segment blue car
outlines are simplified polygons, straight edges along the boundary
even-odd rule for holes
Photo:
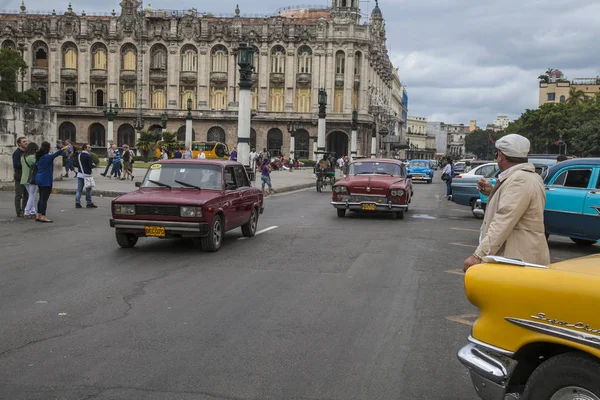
[[[431,184],[433,179],[434,174],[434,170],[431,161],[427,160],[410,160],[409,163],[408,172],[411,176],[414,181],[427,181],[428,184]]]

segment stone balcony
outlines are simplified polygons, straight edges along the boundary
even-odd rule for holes
[[[312,80],[312,77],[310,73],[297,73],[296,77],[296,81],[297,87],[308,88],[310,88]]]
[[[73,68],[61,68],[61,79],[65,81],[76,81],[77,79],[78,74],[77,73],[77,69]]]
[[[211,72],[210,79],[211,83],[215,85],[226,85],[228,81],[228,73],[226,72]]]
[[[136,82],[137,80],[137,71],[135,70],[121,70],[120,73],[120,78],[122,81],[129,82]]]
[[[271,73],[270,75],[270,79],[271,87],[278,87],[276,88],[284,87],[285,81],[285,77],[284,73]]]
[[[90,80],[97,83],[100,82],[105,82],[107,79],[107,70],[103,69],[93,69],[91,70],[90,71]]]
[[[335,76],[335,84],[336,88],[342,88],[344,87],[345,75],[344,73],[336,73]]]
[[[185,84],[195,84],[197,81],[197,72],[195,71],[181,71],[180,74],[180,81]]]
[[[153,84],[166,84],[167,80],[167,71],[165,70],[160,70],[156,69],[158,70],[150,70],[149,79],[150,77],[150,83]]]
[[[47,81],[48,79],[48,68],[46,67],[32,67],[31,70],[31,76],[33,81]]]

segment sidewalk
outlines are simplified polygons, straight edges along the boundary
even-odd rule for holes
[[[279,194],[307,188],[315,187],[315,177],[312,168],[310,169],[305,169],[289,171],[273,171],[271,174],[271,180],[274,190]],[[134,168],[133,174],[135,178],[134,180],[123,181],[104,177],[100,175],[100,171],[95,171],[94,176],[96,184],[93,191],[93,195],[97,196],[114,197],[136,190],[135,183],[137,181],[141,182],[145,175],[147,169],[142,169]],[[75,178],[69,177],[58,181],[54,181],[53,188],[53,193],[58,194],[75,194],[77,182]],[[260,172],[255,182],[251,183],[256,187],[261,187]],[[12,183],[3,186],[2,190],[13,190],[14,186]]]

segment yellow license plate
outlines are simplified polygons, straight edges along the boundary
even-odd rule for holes
[[[145,226],[145,232],[146,236],[153,237],[164,237],[166,236],[165,229],[164,227],[150,226]]]
[[[374,211],[375,209],[375,204],[362,204],[362,210],[369,211]]]
[[[423,179],[419,176],[416,176],[412,179],[418,180]]]

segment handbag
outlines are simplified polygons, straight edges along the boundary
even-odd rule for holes
[[[30,184],[35,185],[35,177],[37,173],[37,163],[34,164],[33,168],[30,166],[25,157],[23,159],[26,165],[27,165],[29,169],[30,167],[29,174],[27,181]]]
[[[80,173],[83,175],[84,183],[84,188],[93,188],[95,185],[95,181],[93,175],[86,175],[84,172],[83,167],[81,163],[80,156],[81,158],[81,152],[78,157],[80,169]]]
[[[448,181],[450,179],[450,175],[447,173],[443,173],[441,179],[444,181]]]

